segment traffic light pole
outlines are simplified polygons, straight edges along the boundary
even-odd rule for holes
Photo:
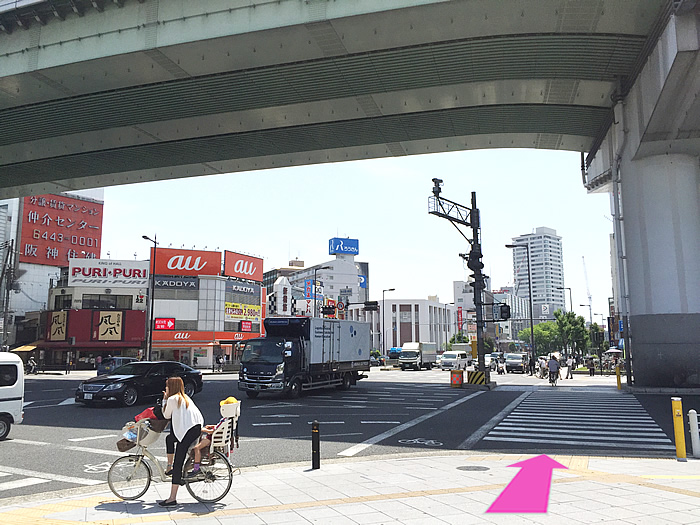
[[[476,205],[476,192],[471,192],[471,208],[467,208],[455,202],[440,197],[442,179],[433,178],[433,197],[429,198],[429,213],[449,220],[472,247],[469,254],[459,254],[467,263],[468,268],[473,271],[474,302],[476,314],[476,329],[478,362],[479,370],[484,372],[486,385],[490,384],[490,370],[485,366],[484,332],[485,324],[483,308],[483,291],[486,286],[485,281],[486,277],[482,271],[483,267],[480,237],[480,222],[479,211]],[[471,238],[464,234],[457,225],[459,224],[471,228]]]

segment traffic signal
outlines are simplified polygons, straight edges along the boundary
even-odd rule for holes
[[[379,306],[378,301],[365,301],[364,304],[364,311],[377,311],[379,310]]]
[[[482,254],[481,249],[479,244],[474,244],[468,256],[467,267],[471,270],[476,272],[484,268],[483,262],[481,262]]]
[[[487,276],[482,274],[477,276],[477,274],[471,274],[470,277],[474,280],[468,284],[473,287],[478,289],[482,289],[482,290],[486,288],[486,285],[485,280]]]
[[[511,313],[510,306],[506,304],[502,304],[501,306],[500,304],[500,317],[503,321],[507,320],[511,317]]]

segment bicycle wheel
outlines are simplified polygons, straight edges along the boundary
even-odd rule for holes
[[[142,456],[131,455],[119,458],[113,463],[108,472],[108,484],[112,492],[118,497],[124,500],[134,500],[144,495],[147,491],[150,485],[151,479],[151,469]]]
[[[213,503],[218,501],[227,495],[232,484],[233,471],[231,466],[226,457],[218,451],[210,453],[209,457],[203,458],[200,464],[200,474],[195,478],[189,479],[185,478],[187,490],[195,499],[203,503]],[[193,459],[189,458],[185,465],[184,472],[190,472],[193,466]]]

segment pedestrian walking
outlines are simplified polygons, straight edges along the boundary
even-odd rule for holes
[[[569,355],[566,361],[567,370],[566,379],[573,379],[573,375],[574,361],[573,356]]]
[[[587,361],[587,366],[589,370],[589,375],[590,377],[594,377],[595,373],[595,366],[594,361],[592,357],[589,357]]]
[[[529,365],[529,375],[532,376],[534,375],[536,366],[536,360],[534,354],[530,356]]]
[[[223,368],[223,359],[221,355],[217,355],[216,360],[217,370],[218,372],[222,372]]]
[[[539,358],[540,372],[540,378],[545,378],[547,373],[548,373],[547,362],[544,357],[545,356],[540,356]]]

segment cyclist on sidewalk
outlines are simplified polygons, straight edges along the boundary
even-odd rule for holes
[[[549,360],[548,365],[550,381],[552,381],[553,376],[554,377],[558,377],[559,375],[560,365],[557,359],[556,359],[554,355],[552,355]]]

